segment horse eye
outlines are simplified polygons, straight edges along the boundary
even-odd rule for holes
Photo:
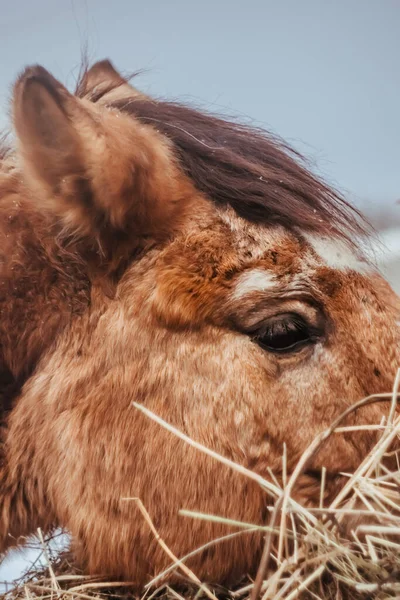
[[[315,331],[305,322],[303,318],[297,315],[287,315],[275,318],[265,323],[253,338],[262,348],[270,352],[277,353],[288,353],[295,352],[307,345],[315,343],[317,336]]]

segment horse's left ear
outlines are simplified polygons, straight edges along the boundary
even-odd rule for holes
[[[77,87],[77,95],[81,97],[86,97],[91,100],[101,103],[110,102],[116,99],[121,99],[135,96],[146,97],[129,83],[127,79],[118,72],[110,61],[106,59],[95,63],[83,76]]]
[[[41,66],[33,66],[26,69],[15,84],[13,101],[14,125],[19,143],[19,152],[23,161],[25,178],[30,187],[38,188],[42,198],[58,196],[66,183],[85,179],[84,152],[75,121],[90,120],[76,99],[66,88]]]
[[[63,220],[68,230],[98,240],[103,249],[107,239],[112,252],[116,247],[115,240],[124,236],[134,243],[140,238],[168,235],[176,216],[180,215],[184,201],[192,192],[192,186],[180,171],[170,143],[150,126],[142,124],[132,117],[91,103],[70,94],[67,89],[42,67],[36,66],[27,69],[16,83],[14,91],[14,123],[19,143],[25,181],[43,207]]]

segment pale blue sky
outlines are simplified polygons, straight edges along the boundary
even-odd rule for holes
[[[197,2],[185,0],[0,0],[0,47],[2,62],[0,73],[0,127],[6,126],[10,88],[19,71],[27,64],[39,63],[72,88],[78,71],[82,47],[86,42],[92,59],[108,57],[122,70],[147,69],[138,83],[144,90],[157,95],[199,102],[210,110],[227,112],[250,117],[287,139],[316,161],[319,171],[352,197],[389,206],[400,196],[400,51],[400,0],[204,0]],[[14,560],[0,568],[0,580],[17,574],[21,562]]]

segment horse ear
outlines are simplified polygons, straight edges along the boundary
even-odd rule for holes
[[[144,125],[129,116],[94,105],[86,99],[81,99],[74,96],[42,67],[36,66],[27,69],[16,83],[14,94],[14,120],[26,183],[36,194],[45,209],[61,217],[68,230],[96,239],[102,248],[108,243],[112,253],[116,251],[115,240],[123,235],[134,243],[141,237],[168,235],[172,221],[181,209],[181,199],[192,195],[192,187],[180,171],[170,143],[150,126]]]
[[[121,99],[125,97],[130,97],[139,96],[144,97],[144,95],[133,87],[115,68],[109,60],[103,60],[95,63],[84,75],[77,89],[77,95],[81,97],[86,97],[102,103],[106,101],[109,102],[115,99]]]
[[[25,70],[15,85],[13,102],[14,124],[19,142],[19,150],[24,163],[24,170],[28,177],[29,183],[33,183],[40,187],[47,186],[47,191],[52,193],[57,192],[61,183],[71,178],[84,177],[83,155],[79,137],[73,124],[73,120],[77,113],[82,110],[77,101],[53,76],[40,66],[34,66]]]

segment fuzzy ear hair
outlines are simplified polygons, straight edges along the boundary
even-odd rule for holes
[[[27,68],[17,82],[14,91],[14,120],[26,184],[34,190],[43,207],[61,217],[68,230],[95,238],[102,248],[108,243],[112,253],[116,251],[115,240],[123,234],[134,244],[140,237],[169,235],[172,220],[181,212],[182,199],[192,195],[192,187],[179,170],[170,144],[160,134],[131,117],[93,105],[86,99],[80,99],[73,95],[41,66]],[[110,65],[106,69],[110,77],[119,77]],[[104,66],[92,72],[91,77],[98,77]]]
[[[45,185],[50,193],[56,192],[61,182],[69,178],[84,177],[84,161],[79,136],[73,124],[73,120],[81,109],[76,98],[69,93],[55,78],[42,67],[34,66],[25,70],[15,85],[13,102],[14,124],[19,142],[19,150],[23,158],[25,171],[30,179],[37,185]]]
[[[86,97],[93,101],[102,103],[127,97],[144,97],[144,95],[133,87],[115,68],[109,60],[103,60],[95,63],[84,75],[77,89],[77,96]]]

